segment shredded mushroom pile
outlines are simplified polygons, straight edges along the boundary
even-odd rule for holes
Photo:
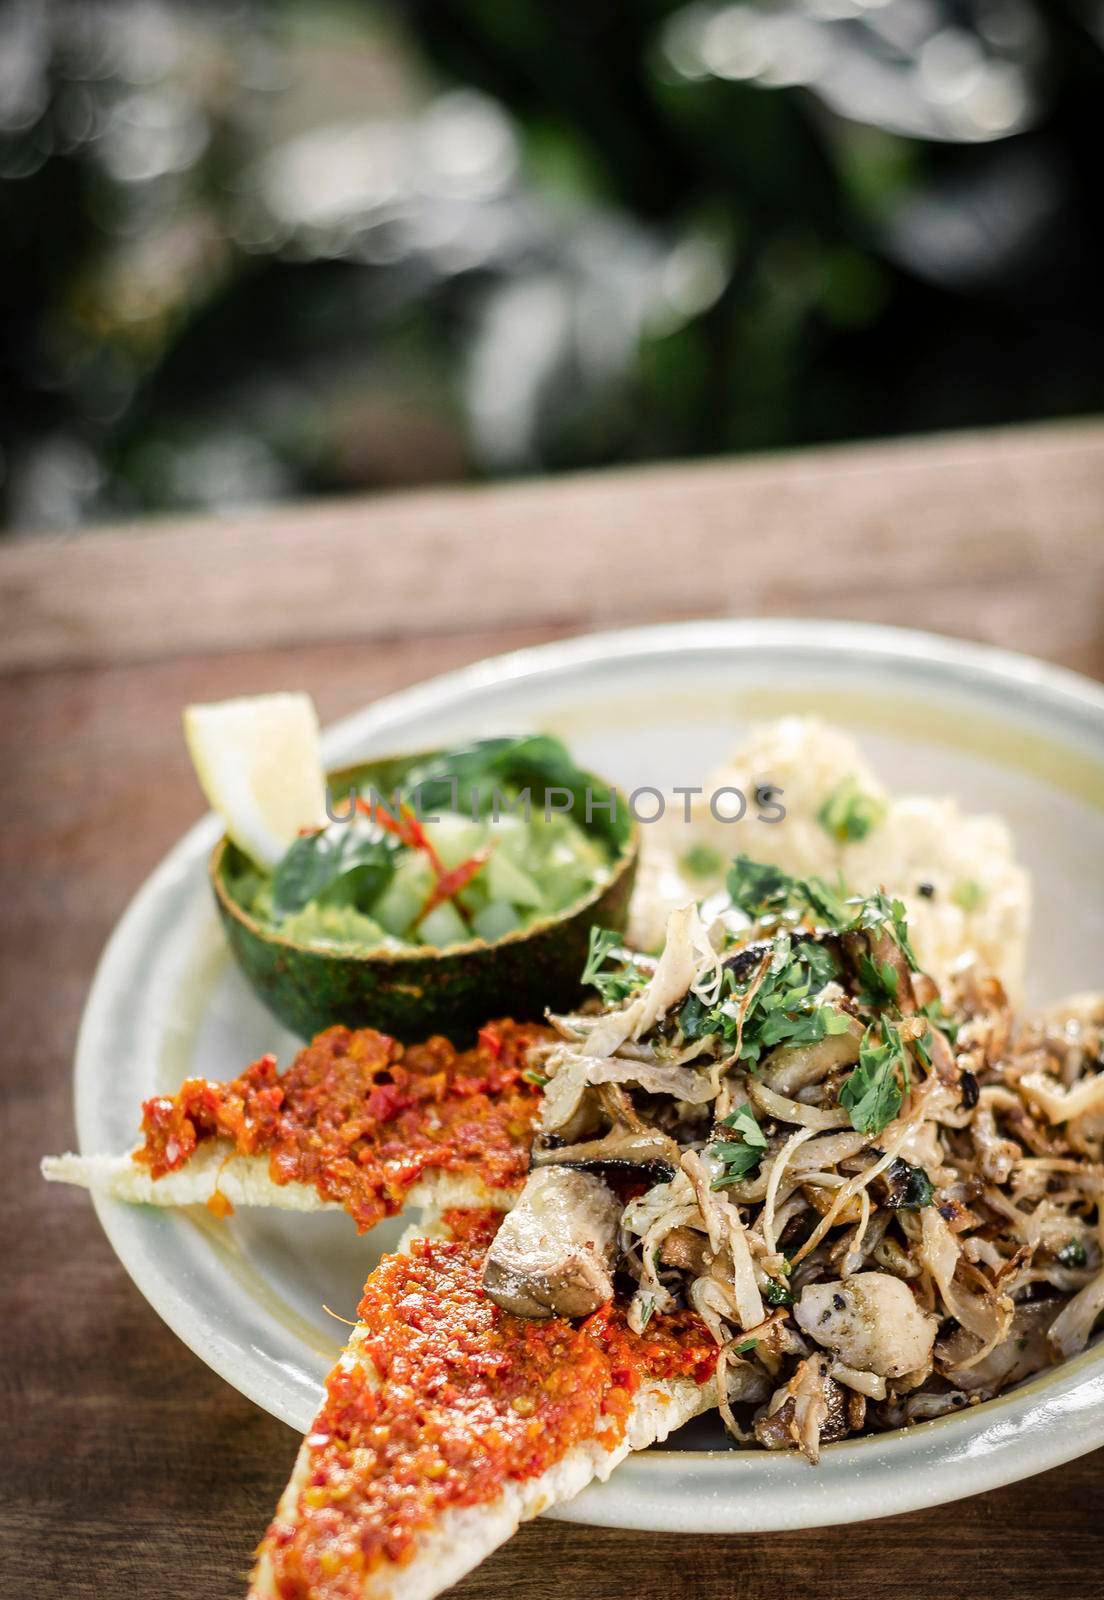
[[[716,1340],[721,1414],[740,1444],[799,1449],[814,1463],[823,1444],[850,1434],[895,1427],[973,1404],[1085,1346],[1104,1307],[1104,1241],[1099,1203],[1104,1166],[1104,996],[1078,996],[1017,1028],[1000,984],[964,963],[945,996],[916,966],[901,905],[881,895],[843,900],[817,880],[799,880],[739,858],[721,909],[685,907],[672,915],[659,961],[634,957],[596,929],[588,972],[606,1006],[553,1019],[561,1038],[541,1068],[548,1076],[533,1169],[580,1169],[608,1186],[620,1205],[610,1272],[631,1293],[630,1322],[639,1332],[655,1314],[689,1305]]]

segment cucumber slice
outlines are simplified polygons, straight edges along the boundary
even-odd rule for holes
[[[490,901],[504,901],[520,907],[538,908],[545,903],[540,889],[531,876],[496,848],[491,855],[481,875],[485,880]]]
[[[400,938],[407,937],[434,885],[434,875],[427,861],[422,857],[411,854],[401,859],[391,882],[373,906],[369,908],[369,914],[389,933]]]
[[[446,869],[452,869],[469,859],[486,841],[486,829],[482,822],[452,812],[439,812],[437,821],[424,823],[426,835],[433,845]]]
[[[450,902],[444,902],[422,919],[416,930],[419,942],[439,948],[468,941],[471,935],[456,909]]]
[[[487,839],[494,844],[495,855],[507,856],[515,865],[524,866],[533,850],[533,833],[531,827],[525,823],[522,816],[504,813],[496,820],[488,818],[484,824]]]
[[[473,929],[479,937],[491,943],[520,928],[522,924],[513,906],[501,900],[493,900],[476,914],[473,919]]]

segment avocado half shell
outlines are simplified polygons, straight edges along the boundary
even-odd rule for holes
[[[296,942],[261,924],[234,897],[232,883],[250,870],[248,861],[225,835],[214,848],[208,869],[220,916],[233,954],[259,999],[288,1027],[306,1039],[335,1023],[355,1028],[369,1025],[408,1043],[443,1034],[460,1047],[469,1045],[484,1022],[504,1015],[520,1020],[541,1020],[546,1009],[568,1011],[584,997],[580,978],[588,957],[590,928],[597,925],[624,932],[639,854],[639,829],[634,820],[606,883],[572,906],[491,943],[477,939],[442,950],[429,947],[349,953]],[[425,757],[414,756],[361,765],[329,775],[330,790],[339,799],[355,786],[390,793],[406,768]]]

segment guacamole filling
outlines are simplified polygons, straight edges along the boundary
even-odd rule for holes
[[[576,768],[558,740],[539,736],[493,740],[411,763],[397,782],[391,766],[380,771],[395,782],[387,794],[366,778],[335,797],[333,811],[341,819],[295,840],[270,875],[245,862],[230,886],[237,902],[267,929],[296,943],[347,952],[416,947],[445,948],[477,939],[492,942],[566,910],[608,882],[629,833],[628,819],[617,816],[617,797],[604,784]]]

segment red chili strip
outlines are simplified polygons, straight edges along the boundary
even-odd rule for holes
[[[452,899],[469,884],[490,858],[492,848],[488,846],[454,868],[442,874],[426,899],[418,918],[418,922],[444,902]]]

